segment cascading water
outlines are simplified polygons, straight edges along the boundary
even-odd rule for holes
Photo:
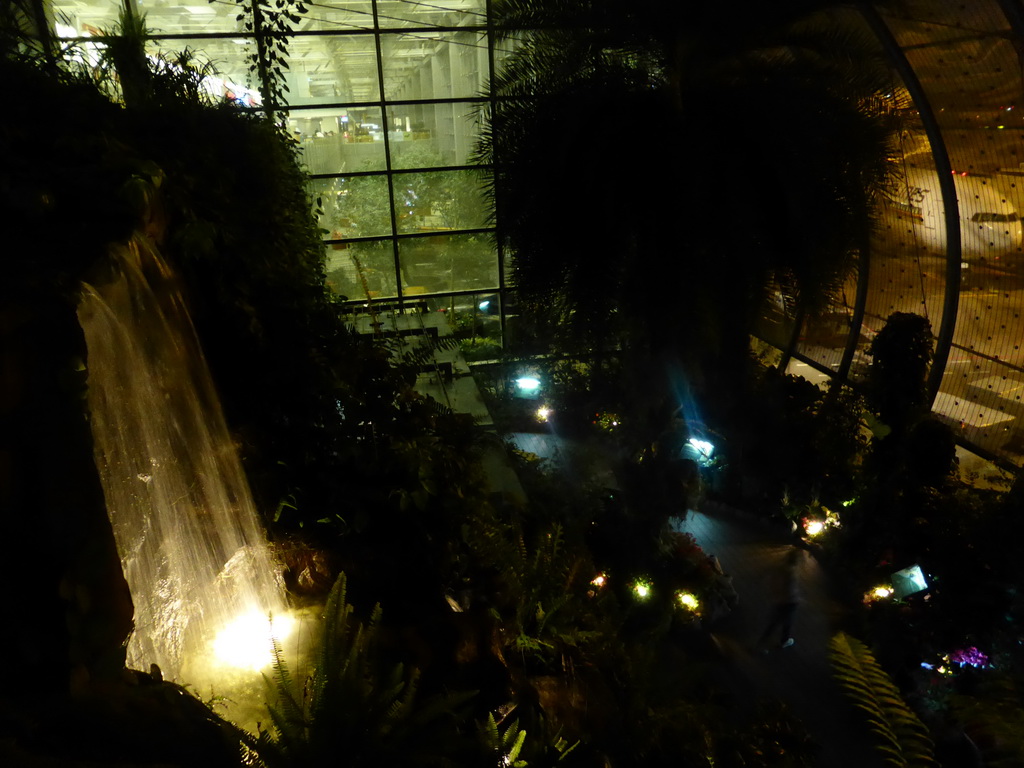
[[[128,644],[128,666],[146,670],[155,662],[167,678],[191,681],[214,650],[228,663],[258,667],[270,660],[270,616],[283,616],[286,606],[282,582],[272,557],[181,292],[170,269],[147,239],[140,235],[112,252],[112,276],[101,284],[84,286],[78,316],[86,338],[88,361],[88,403],[95,446],[95,457],[125,575],[135,604],[135,630]],[[230,645],[232,631],[257,642],[258,662],[243,658]]]

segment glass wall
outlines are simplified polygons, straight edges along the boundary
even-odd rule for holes
[[[885,35],[876,29],[880,48],[894,64],[888,107],[900,122],[900,184],[883,208],[867,255],[830,312],[797,328],[794,307],[780,294],[770,303],[759,336],[819,372],[860,381],[870,362],[869,343],[892,312],[915,312],[927,317],[940,344],[935,413],[953,427],[963,442],[1007,463],[1024,464],[1024,245],[1021,216],[1024,206],[1024,114],[1021,42],[1024,38],[1024,11],[1008,19],[1016,5],[998,0],[949,1],[909,0],[881,17]],[[310,177],[310,195],[324,234],[329,285],[349,301],[432,297],[437,305],[462,312],[483,302],[508,310],[501,264],[493,245],[474,149],[491,69],[513,42],[494,48],[488,33],[485,0],[449,0],[427,3],[404,0],[343,0],[311,4],[292,27],[286,80],[288,105],[282,114]],[[152,53],[193,49],[214,62],[223,95],[259,109],[264,93],[248,68],[259,30],[246,30],[245,4],[226,0],[124,0],[146,15]],[[116,25],[121,0],[44,0],[59,37],[89,41]],[[945,232],[946,209],[957,224],[951,240]]]
[[[882,18],[885,34],[894,43],[892,108],[900,123],[899,183],[882,209],[867,258],[832,315],[804,324],[795,347],[798,360],[810,362],[817,372],[835,372],[851,349],[849,380],[859,382],[871,361],[866,349],[891,313],[912,311],[929,319],[937,342],[934,414],[953,428],[962,443],[1008,466],[1024,464],[1024,352],[1024,242],[1021,217],[1024,210],[1024,109],[1020,41],[1024,33],[1024,13],[1008,18],[998,0],[977,0],[968,4],[911,0]],[[858,308],[864,312],[860,328],[853,320]],[[954,226],[947,236],[947,207]]]
[[[328,283],[347,300],[437,296],[439,306],[448,294],[499,290],[498,260],[487,220],[481,170],[474,161],[478,110],[485,101],[491,69],[484,0],[446,0],[442,3],[422,3],[409,0],[360,0],[351,2],[311,3],[292,25],[285,76],[287,107],[281,112],[310,179],[309,193],[326,242]],[[261,29],[251,29],[249,4],[225,0],[128,0],[145,19],[150,54],[175,54],[188,47],[216,69],[215,93],[254,108],[265,107],[262,87],[249,68]],[[58,36],[98,46],[90,40],[115,30],[123,2],[119,0],[52,0],[47,8]]]
[[[1021,226],[1024,144],[1021,139],[1024,117],[1022,70],[1019,50],[1021,29],[1014,30],[996,0],[936,4],[916,0],[907,4],[906,13],[885,20],[918,78],[937,121],[955,181],[962,250],[959,286],[953,286],[956,314],[946,319],[952,332],[951,347],[933,410],[966,441],[998,457],[1020,464],[1024,458],[1020,418],[1024,413],[1024,357],[1019,346],[1024,335],[1024,255]],[[913,155],[915,171],[922,174],[933,168],[926,150]],[[941,254],[944,241],[926,236],[925,242]],[[920,225],[927,226],[929,213],[926,199]],[[939,289],[928,285],[929,294]]]

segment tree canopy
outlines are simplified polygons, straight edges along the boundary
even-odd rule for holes
[[[623,360],[644,379],[668,357],[678,357],[696,384],[738,372],[746,359],[750,326],[775,286],[812,311],[826,306],[848,275],[871,226],[873,200],[888,178],[892,130],[886,107],[890,76],[855,17],[829,12],[834,3],[824,0],[700,8],[656,1],[625,5],[597,0],[567,0],[555,4],[513,0],[494,4],[508,57],[493,82],[495,102],[487,112],[480,156],[493,164],[492,203],[498,214],[499,240],[509,255],[521,310],[558,349],[622,350]]]

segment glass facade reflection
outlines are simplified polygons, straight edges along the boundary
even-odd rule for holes
[[[498,260],[485,211],[481,172],[473,168],[479,106],[486,101],[492,61],[484,0],[446,0],[442,3],[423,3],[406,0],[360,0],[356,2],[311,3],[292,25],[285,78],[287,105],[281,112],[309,178],[310,199],[325,237],[329,285],[347,300],[422,298],[463,292],[500,290]],[[211,91],[253,108],[263,107],[263,88],[249,66],[262,30],[252,27],[249,3],[230,0],[124,0],[145,17],[150,54],[172,56],[187,48],[213,65],[217,77]],[[119,0],[54,0],[46,5],[57,36],[85,43],[115,30],[124,3]]]
[[[913,312],[928,318],[937,340],[932,384],[934,414],[950,426],[964,445],[1005,466],[1024,464],[1024,359],[1020,346],[1024,335],[1024,242],[1021,217],[1024,212],[1024,102],[1019,52],[1024,33],[1024,16],[1016,5],[991,0],[963,3],[911,0],[889,15],[875,16],[874,32],[893,65],[892,109],[900,122],[900,184],[882,208],[869,250],[833,314],[805,323],[791,339],[795,353],[789,370],[809,363],[817,373],[845,376],[856,385],[871,362],[866,349],[891,312]]]
[[[900,123],[900,183],[882,207],[871,241],[834,307],[820,317],[802,322],[781,294],[768,305],[758,338],[789,354],[790,369],[861,382],[870,362],[869,343],[892,312],[915,312],[929,319],[937,340],[937,363],[933,382],[934,412],[954,429],[965,444],[1006,465],[1024,465],[1024,287],[1024,111],[1021,48],[1024,43],[1024,10],[1007,0],[906,0],[897,10],[850,12],[849,23],[865,26],[892,65],[892,89],[885,106]],[[400,0],[312,3],[294,25],[289,51],[287,124],[310,178],[310,195],[325,235],[329,284],[348,301],[429,296],[480,321],[479,303],[488,302],[487,322],[514,305],[505,290],[508,267],[495,251],[474,153],[478,109],[486,100],[492,66],[499,66],[512,40],[495,47],[488,30],[485,0],[447,0],[429,3]],[[152,53],[195,49],[216,66],[225,93],[251,95],[247,103],[259,107],[261,88],[247,65],[256,37],[237,17],[243,4],[221,0],[130,0],[146,17]],[[58,37],[88,41],[117,24],[119,0],[54,0],[44,3]]]

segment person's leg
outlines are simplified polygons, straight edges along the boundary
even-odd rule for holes
[[[778,604],[773,605],[765,628],[758,640],[759,645],[764,643],[773,635],[774,631],[782,625],[784,618],[782,611],[784,606]]]
[[[781,628],[781,635],[780,642],[785,645],[790,644],[792,639],[792,629],[797,603],[786,603],[782,608],[780,612],[780,621],[778,622]]]

